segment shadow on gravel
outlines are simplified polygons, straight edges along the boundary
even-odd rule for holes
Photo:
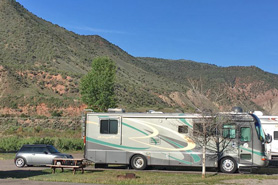
[[[177,172],[200,173],[202,172],[202,168],[200,167],[195,167],[189,166],[191,167],[171,166],[148,166],[146,170],[152,171],[156,171],[165,172],[165,171],[170,172]],[[107,170],[111,169],[122,170],[128,170],[126,169],[132,170],[134,169],[130,169],[125,165],[105,165],[107,166],[95,167],[95,169],[100,169]],[[211,168],[207,167],[206,170],[206,172],[214,173],[218,173],[218,169],[214,168]]]
[[[25,170],[13,170],[9,171],[0,171],[0,179],[4,179],[11,178],[17,179],[17,178],[19,179],[32,177],[40,175],[49,174],[48,172],[41,171]]]
[[[260,174],[269,175],[278,175],[278,161],[270,161],[269,165],[270,166],[256,169],[254,169],[250,172],[251,171],[247,169],[246,171],[242,171],[242,173]]]
[[[264,168],[242,170],[238,173],[232,174],[229,175],[235,175],[243,173],[244,174],[253,174],[272,175],[278,175],[278,161],[271,161],[268,167],[264,167]],[[178,172],[178,171],[186,173],[202,173],[202,168],[200,167],[171,167],[159,166],[155,166],[153,167],[147,167],[149,168],[146,170],[154,171],[158,170],[156,171],[166,172],[164,171],[171,172]],[[98,167],[94,168],[97,169],[99,168],[105,170],[113,169],[122,170],[120,169],[125,170],[129,168],[125,165],[107,165],[105,166]],[[216,168],[206,168],[206,172],[211,175],[219,175],[224,174],[226,173],[222,173]]]

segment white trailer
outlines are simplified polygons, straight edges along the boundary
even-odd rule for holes
[[[267,145],[268,156],[269,160],[278,160],[278,116],[269,116],[263,115],[263,113],[259,111],[255,111],[254,114],[256,114],[260,120],[260,121],[265,133],[270,135],[271,137],[272,135],[272,142],[268,144]]]

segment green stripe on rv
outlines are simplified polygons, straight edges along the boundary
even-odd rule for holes
[[[135,130],[147,136],[149,135],[149,134],[132,126],[122,122],[122,125],[126,126]],[[151,138],[155,144],[156,146],[157,142],[154,138]]]
[[[264,156],[264,153],[255,151],[250,150],[252,149],[245,148],[241,146],[240,145],[240,149],[250,152],[252,152],[252,153],[260,156]]]
[[[191,128],[192,128],[194,127],[185,120],[187,119],[181,118],[179,120],[184,123]],[[184,114],[180,114],[180,116],[182,115]]]
[[[102,141],[88,137],[86,137],[86,140],[91,142],[103,145],[108,146],[119,148],[127,149],[138,150],[143,150],[150,149],[148,148],[132,147],[120,145],[115,144]]]
[[[148,136],[148,134],[147,133],[132,126],[122,122],[122,125],[126,126],[135,130],[142,133],[143,134]]]
[[[186,152],[190,154],[190,155],[193,159],[195,163],[200,161],[201,160],[199,156],[195,154],[191,154],[192,151],[190,150],[186,151],[184,152]],[[175,145],[180,148],[184,148],[186,146],[183,146],[175,142],[164,137],[160,136],[162,138],[168,142],[174,145]],[[176,158],[170,157],[174,159]],[[180,161],[177,159],[176,159],[176,160]]]

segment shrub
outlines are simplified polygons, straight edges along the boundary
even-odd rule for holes
[[[18,151],[21,147],[22,145],[27,144],[47,144],[55,146],[58,150],[82,150],[84,147],[82,139],[65,138],[61,138],[53,137],[55,138],[46,137],[42,138],[38,137],[24,138],[16,136],[12,136],[14,137],[10,137],[2,138],[0,141],[0,151],[7,152],[11,152]]]

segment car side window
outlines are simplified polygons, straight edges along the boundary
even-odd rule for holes
[[[34,147],[33,152],[36,153],[43,153],[45,149],[44,147]]]
[[[20,152],[29,153],[32,151],[32,147],[22,147],[20,150]]]

